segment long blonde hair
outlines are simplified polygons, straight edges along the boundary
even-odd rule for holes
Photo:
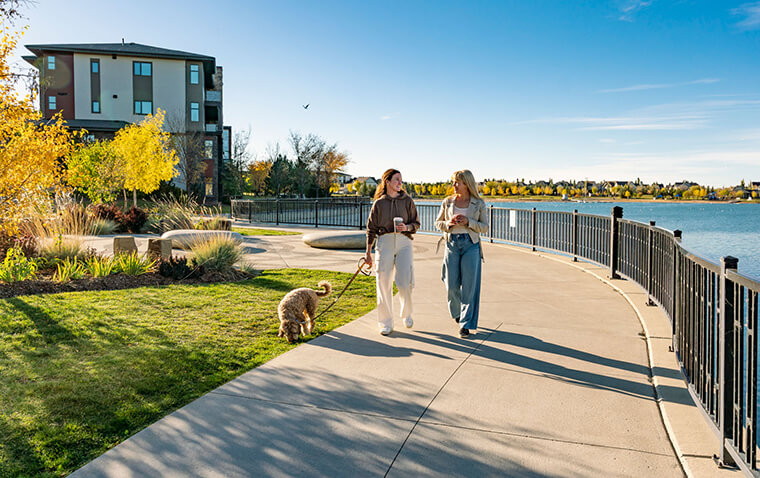
[[[480,200],[479,192],[478,194],[477,184],[471,171],[466,169],[464,170],[455,171],[452,175],[452,182],[457,181],[465,184],[469,190],[470,196]]]
[[[380,182],[377,186],[374,196],[374,199],[378,199],[385,195],[387,191],[387,183],[396,173],[401,174],[398,170],[392,168],[387,170],[383,173],[382,178]],[[404,192],[403,188],[400,192]]]

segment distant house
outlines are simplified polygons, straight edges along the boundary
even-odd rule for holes
[[[339,186],[343,186],[347,184],[351,183],[355,180],[354,179],[351,175],[341,172],[336,172],[335,175],[335,179]]]
[[[760,191],[760,181],[752,181],[754,182],[750,182],[750,184],[749,189],[753,191]]]
[[[367,186],[376,187],[378,184],[377,180],[373,177],[361,176],[362,177],[358,177],[354,178],[354,181],[357,181],[361,182],[366,183]]]
[[[680,182],[676,182],[674,185],[675,188],[683,190],[687,190],[693,186],[698,186],[698,183],[696,183],[689,181],[682,181]]]

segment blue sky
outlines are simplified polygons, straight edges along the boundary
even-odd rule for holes
[[[455,169],[470,168],[477,178],[574,179],[636,179],[670,182],[685,179],[718,186],[760,179],[760,1],[700,0],[518,1],[241,1],[142,1],[40,0],[27,13],[30,26],[21,43],[136,42],[215,56],[224,69],[225,123],[236,129],[252,128],[251,150],[262,158],[269,144],[284,143],[290,130],[317,134],[350,154],[349,174],[378,176],[388,167],[400,168],[406,181],[445,181]]]

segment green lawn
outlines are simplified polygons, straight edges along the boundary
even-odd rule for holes
[[[296,287],[315,287],[319,280],[328,279],[336,292],[321,301],[319,311],[327,307],[352,275],[332,272],[292,269],[265,271],[257,277],[240,283],[166,286],[115,291],[81,292],[0,299],[0,476],[63,476],[73,471],[158,419],[227,381],[295,347],[276,335],[279,325],[275,307],[286,292]],[[374,278],[359,275],[339,302],[317,323],[315,337],[370,311],[375,306]]]
[[[257,228],[245,228],[233,227],[232,230],[233,232],[237,232],[245,236],[264,236],[287,235],[298,235],[302,233],[297,232],[282,230],[263,229]]]

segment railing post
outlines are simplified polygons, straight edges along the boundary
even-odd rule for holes
[[[248,202],[247,204],[248,206],[248,219],[249,223],[252,223],[252,202]]]
[[[363,204],[360,200],[358,204],[359,210],[359,225],[358,223],[359,230],[362,230],[363,228]]]
[[[317,198],[314,203],[315,226],[315,228],[318,228],[319,224],[319,201]]]
[[[276,209],[276,225],[279,225],[280,211],[280,203],[279,199],[276,199],[275,203]]]
[[[235,222],[235,217],[234,212],[235,214],[235,209],[234,204],[235,206],[235,201],[231,199],[230,202],[230,217],[231,221]]]
[[[743,358],[734,356],[735,341],[743,339],[734,335],[734,290],[731,285],[727,284],[726,273],[728,269],[737,270],[738,259],[730,256],[721,257],[720,296],[720,302],[718,331],[719,387],[718,398],[719,402],[718,415],[721,437],[720,463],[729,466],[736,466],[735,462],[728,451],[729,441],[734,435],[734,390],[737,385],[734,380],[734,370],[738,365],[734,362]]]
[[[619,279],[619,276],[616,271],[616,265],[619,252],[618,229],[619,228],[618,219],[623,217],[623,209],[618,206],[614,206],[611,211],[610,236],[610,254],[609,275],[610,279]]]
[[[532,251],[536,251],[536,223],[537,221],[536,216],[537,218],[536,208],[532,208],[531,213],[531,241]]]
[[[493,216],[494,208],[493,210],[493,205],[489,205],[489,239],[490,243],[493,243],[493,233],[494,227]]]
[[[673,344],[671,347],[671,351],[677,351],[677,335],[678,331],[677,327],[678,307],[678,284],[680,279],[678,265],[678,250],[682,235],[682,230],[674,230],[673,233],[674,239],[672,251],[672,263],[673,271],[671,296],[672,304],[671,317],[672,325]]]
[[[572,219],[572,245],[573,263],[578,261],[577,255],[578,256],[578,235],[579,230],[578,219],[578,213],[577,209],[573,210]]]
[[[657,222],[653,221],[650,221],[648,231],[647,264],[647,300],[646,304],[649,306],[653,306],[654,302],[652,298],[653,281],[652,276],[653,268],[654,246],[654,228]]]

